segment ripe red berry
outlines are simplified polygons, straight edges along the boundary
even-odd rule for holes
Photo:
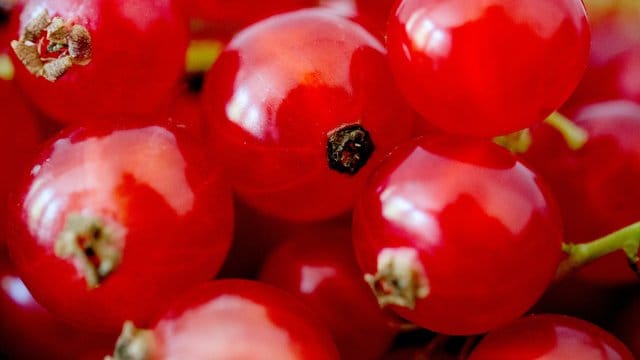
[[[224,164],[226,172],[236,192],[248,203],[264,212],[289,219],[310,220],[332,217],[349,210],[368,173],[389,149],[410,136],[413,116],[395,89],[388,66],[384,47],[360,26],[348,20],[321,10],[303,10],[272,17],[245,29],[232,40],[207,75],[203,98],[207,117],[211,124],[211,137],[216,139],[215,148]]]
[[[604,330],[588,322],[575,318],[559,315],[536,315],[522,318],[504,327],[489,333],[478,345],[471,354],[468,360],[506,360],[510,359],[529,360],[539,359],[560,360],[570,359],[591,360],[633,360],[634,358],[622,342]]]
[[[114,114],[152,114],[169,96],[171,90],[178,81],[184,70],[184,61],[187,44],[186,28],[171,0],[142,0],[134,2],[123,0],[112,1],[100,0],[77,1],[71,0],[29,0],[20,14],[20,28],[11,44],[16,64],[16,79],[32,102],[49,115],[63,123],[82,123],[108,117]]]
[[[300,299],[319,315],[332,333],[343,359],[380,359],[390,346],[397,331],[393,326],[399,321],[381,309],[367,285],[362,280],[362,275],[356,261],[351,242],[351,228],[342,220],[315,224],[290,233],[282,244],[268,256],[260,274],[260,280],[274,285],[294,295]]]
[[[542,124],[532,129],[532,145],[523,156],[548,183],[558,201],[562,215],[566,242],[582,243],[596,239],[637,221],[640,219],[640,209],[637,205],[640,201],[640,190],[637,185],[640,175],[640,105],[627,101],[610,101],[583,107],[574,117],[576,124],[588,133],[588,140],[582,147],[576,150],[570,148],[565,140],[557,130],[546,124]],[[624,254],[622,252],[597,260],[595,264],[579,271],[591,279],[607,283],[618,282],[637,282],[635,275],[628,269]]]
[[[588,67],[578,87],[563,108],[569,110],[575,110],[585,105],[607,100],[626,99],[640,103],[640,82],[636,79],[640,78],[640,3],[631,1],[627,3],[633,8],[621,13],[614,13],[602,18],[595,20],[591,16],[592,42]]]
[[[587,62],[589,47],[589,29],[583,5],[580,0],[501,0],[479,1],[439,0],[405,0],[397,2],[389,21],[387,46],[393,71],[402,92],[418,112],[428,121],[445,131],[458,134],[487,137],[505,134],[528,127],[548,116],[566,100],[579,82]]]
[[[328,332],[304,306],[289,295],[273,287],[261,283],[244,280],[219,280],[198,285],[177,299],[151,330],[136,329],[130,321],[126,323],[115,350],[115,359],[150,360],[167,359],[258,359],[338,360],[339,356]]]
[[[210,279],[219,270],[230,245],[233,216],[230,190],[199,144],[164,126],[129,125],[125,127],[74,128],[52,140],[33,167],[22,192],[16,201],[14,225],[16,231],[9,240],[10,250],[23,279],[39,303],[61,318],[80,327],[97,331],[117,331],[127,318],[139,324],[147,324],[151,316],[164,307],[165,303],[178,292],[196,283]]]
[[[37,118],[19,93],[13,82],[0,79],[0,108],[2,112],[0,123],[0,143],[3,147],[0,151],[0,165],[3,170],[0,179],[0,248],[5,242],[4,224],[7,218],[7,207],[9,194],[15,191],[22,177],[23,172],[19,169],[26,169],[36,154],[38,144],[40,140],[40,132],[37,126]]]
[[[93,333],[75,328],[57,319],[35,301],[16,272],[4,257],[0,254],[0,340],[0,356],[5,356],[11,359],[43,359],[64,360],[73,359],[86,360],[102,358],[112,349],[112,344],[116,337],[103,334]]]
[[[551,282],[561,257],[561,229],[559,217],[552,198],[538,176],[506,150],[491,143],[478,140],[433,137],[417,139],[400,147],[389,156],[373,176],[357,205],[354,215],[354,243],[360,264],[382,305],[388,305],[401,316],[429,330],[452,335],[464,335],[484,332],[514,320],[530,308]]]
[[[230,1],[226,0],[182,0],[180,3],[185,15],[191,19],[198,21],[202,21],[206,24],[198,24],[198,26],[206,26],[211,27],[219,33],[227,33],[230,35],[258,21],[279,13],[296,10],[317,5],[318,0],[273,0],[269,1],[239,0]]]

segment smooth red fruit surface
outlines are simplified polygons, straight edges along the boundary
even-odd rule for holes
[[[207,123],[205,120],[204,111],[202,107],[200,94],[189,89],[185,87],[176,92],[171,102],[168,107],[168,123],[174,127],[186,132],[193,138],[205,144],[209,141],[215,141],[215,139],[209,139]]]
[[[37,152],[37,147],[41,136],[37,126],[37,118],[19,93],[13,82],[0,79],[0,108],[2,112],[0,123],[0,166],[2,167],[0,179],[0,244],[4,244],[6,236],[4,229],[7,217],[7,207],[9,194],[16,190],[23,175],[22,169],[28,172],[28,166]]]
[[[288,235],[285,241],[268,256],[260,274],[260,280],[274,285],[296,296],[320,316],[332,333],[343,359],[380,359],[390,346],[397,331],[394,326],[399,320],[381,309],[368,286],[364,283],[353,252],[350,226],[342,220],[311,225]]]
[[[80,359],[88,360],[101,358],[110,352],[116,336],[92,333],[88,331],[75,328],[57,319],[35,301],[26,287],[7,260],[0,256],[0,356],[4,359],[46,359],[57,360]]]
[[[216,139],[215,152],[219,154],[232,185],[241,198],[251,205],[268,214],[296,220],[313,220],[335,216],[351,209],[357,194],[369,172],[388,150],[411,135],[412,114],[395,90],[388,66],[384,47],[360,26],[348,20],[321,10],[302,10],[269,18],[242,31],[229,44],[207,75],[203,97],[207,117],[211,125],[211,137]]]
[[[33,167],[21,194],[15,201],[14,233],[9,240],[11,254],[24,281],[38,302],[61,318],[82,328],[98,331],[118,331],[126,319],[131,319],[142,325],[166,305],[168,300],[190,286],[212,278],[221,266],[230,245],[233,216],[231,194],[220,172],[199,143],[170,128],[157,125],[71,128],[51,141]]]
[[[604,330],[588,322],[575,318],[559,315],[535,315],[522,318],[502,328],[489,333],[479,344],[472,353],[468,360],[509,360],[513,359],[526,360],[542,359],[555,360],[577,359],[584,360],[630,360],[635,359],[622,342]]]
[[[537,175],[505,149],[487,141],[441,137],[425,137],[405,144],[392,153],[378,169],[360,198],[354,213],[354,240],[357,257],[364,273],[368,274],[382,304],[389,304],[394,311],[409,320],[432,331],[453,335],[464,335],[481,333],[515,320],[531,307],[553,279],[561,256],[561,229],[559,216],[549,192]]]
[[[102,0],[29,0],[20,15],[20,34],[16,34],[11,47],[22,50],[12,52],[16,65],[16,79],[31,101],[45,113],[65,124],[80,124],[117,114],[131,114],[136,115],[153,113],[169,98],[172,89],[178,82],[183,72],[187,38],[186,26],[171,0],[112,1]],[[28,68],[17,58],[30,59]],[[47,25],[50,30],[35,31]],[[26,31],[29,25],[35,30]]]
[[[640,220],[640,209],[637,205],[640,201],[640,190],[637,185],[640,173],[640,105],[626,101],[610,101],[584,107],[573,116],[576,124],[587,131],[589,137],[585,145],[577,150],[571,150],[559,132],[545,123],[531,130],[533,140],[532,145],[524,155],[525,159],[536,169],[550,186],[560,206],[565,232],[565,241],[579,243],[591,241]],[[607,283],[616,282],[637,282],[637,277],[628,269],[625,255],[621,252],[597,260],[594,264],[580,270],[581,274],[591,279]]]
[[[585,11],[580,0],[495,0],[470,2],[465,0],[405,0],[397,2],[389,22],[387,43],[392,69],[402,92],[413,106],[428,121],[445,131],[458,134],[488,137],[505,134],[528,127],[546,118],[566,100],[579,82],[587,62],[590,37]]]
[[[328,332],[304,306],[291,296],[274,287],[253,281],[243,280],[219,280],[198,285],[180,297],[157,323],[151,331],[143,331],[137,335],[144,347],[144,357],[122,357],[122,359],[145,359],[149,360],[182,358],[195,359],[271,359],[326,360],[339,359],[338,353]],[[140,349],[126,347],[126,337],[122,336],[115,352],[123,355]]]
[[[358,18],[355,20],[361,23],[374,34],[379,35],[382,39],[386,39],[387,29],[387,25],[395,0],[379,0],[375,1],[365,0],[355,0],[358,13]]]
[[[568,109],[575,109],[588,104],[609,100],[624,99],[640,102],[640,41],[640,3],[636,2],[635,9],[621,13],[614,13],[591,22],[592,36],[591,50],[587,69],[578,87],[563,108]]]
[[[318,0],[277,0],[265,1],[243,0],[182,0],[181,5],[186,16],[192,19],[206,22],[203,26],[212,27],[222,32],[235,32],[256,22],[276,14],[318,5]]]

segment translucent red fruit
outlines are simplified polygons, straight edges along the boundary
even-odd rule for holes
[[[126,324],[116,347],[116,359],[141,359],[149,360],[182,358],[189,359],[288,359],[311,360],[337,360],[339,356],[328,332],[306,308],[294,298],[278,289],[261,283],[245,280],[220,280],[198,285],[177,299],[151,330],[135,329],[130,322]]]
[[[505,360],[509,359],[532,360],[542,358],[552,360],[577,359],[586,360],[630,360],[635,359],[622,342],[604,330],[588,322],[575,318],[559,315],[536,315],[522,318],[504,327],[489,333],[478,345],[472,353],[468,360]]]
[[[392,153],[376,171],[357,204],[354,215],[354,240],[356,253],[363,271],[382,305],[388,305],[401,316],[432,331],[453,335],[482,333],[516,319],[532,306],[553,279],[561,254],[561,228],[558,214],[550,194],[537,175],[507,151],[489,142],[477,140],[432,137],[418,139],[402,146]]]
[[[640,2],[628,2],[628,6],[632,7],[627,11],[619,10],[620,13],[615,13],[595,20],[591,16],[592,42],[588,67],[577,89],[563,108],[575,110],[584,105],[607,100],[624,99],[640,102],[640,83],[638,79],[640,75]]]
[[[116,114],[147,114],[155,112],[160,105],[168,99],[171,90],[183,74],[187,37],[186,26],[175,9],[171,0],[144,0],[133,2],[125,0],[108,1],[104,0],[29,0],[20,14],[20,27],[11,44],[16,64],[16,79],[30,100],[47,114],[61,122],[79,124]]]
[[[175,295],[193,284],[210,279],[218,271],[230,246],[233,217],[231,194],[220,172],[197,142],[170,128],[157,125],[129,125],[125,127],[84,127],[72,129],[52,140],[32,168],[21,193],[14,201],[14,232],[9,239],[10,250],[21,276],[37,301],[57,316],[82,328],[105,332],[118,331],[127,318],[143,326]]]
[[[343,220],[311,225],[293,232],[287,236],[285,241],[267,257],[260,276],[260,280],[274,285],[294,295],[300,299],[319,315],[331,331],[343,359],[380,359],[390,346],[398,327],[396,318],[381,309],[369,288],[364,282],[353,252],[350,226]]]
[[[203,98],[207,117],[211,124],[211,136],[215,138],[216,152],[223,161],[226,172],[236,192],[248,203],[264,212],[289,219],[310,220],[330,217],[348,211],[369,172],[388,150],[409,136],[412,126],[412,116],[394,87],[383,46],[360,26],[348,20],[321,10],[302,10],[269,18],[242,31],[229,44],[207,75]]]
[[[428,121],[445,131],[458,134],[487,137],[504,134],[527,127],[544,119],[566,100],[579,82],[587,62],[590,36],[584,8],[580,0],[525,0],[521,1],[499,0],[480,1],[450,0],[406,0],[397,2],[389,21],[387,46],[393,71],[402,92],[413,106]]]
[[[37,152],[37,147],[41,136],[38,127],[37,118],[19,93],[13,82],[0,79],[0,107],[2,114],[0,120],[0,144],[3,148],[0,152],[0,164],[2,176],[0,176],[0,244],[4,244],[6,236],[4,230],[4,226],[7,216],[8,195],[15,190],[19,183],[22,175],[21,169],[26,169]]]
[[[260,20],[276,14],[308,7],[316,6],[319,0],[279,0],[265,1],[243,0],[182,0],[180,2],[184,12],[190,18],[205,22],[207,26],[215,28],[219,31],[226,32],[235,32]]]
[[[608,101],[584,107],[574,116],[575,123],[588,133],[588,142],[578,150],[571,149],[558,131],[545,124],[532,128],[532,145],[524,155],[525,159],[544,177],[558,201],[563,219],[566,241],[580,243],[593,240],[639,220],[640,210],[637,205],[640,201],[640,190],[637,185],[640,175],[640,105],[626,101]],[[633,272],[628,269],[625,255],[621,252],[600,259],[579,272],[588,278],[606,283],[617,282],[633,282],[637,280]]]
[[[24,284],[10,264],[0,254],[0,320],[0,354],[11,359],[41,359],[64,360],[73,359],[86,360],[103,358],[112,348],[112,344],[117,336],[108,336],[75,328],[57,319],[35,301]]]

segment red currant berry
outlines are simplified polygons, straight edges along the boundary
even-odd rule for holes
[[[395,0],[379,0],[375,1],[365,0],[355,0],[359,17],[355,20],[360,22],[374,34],[379,35],[382,39],[386,39],[388,19],[391,15],[392,8]]]
[[[84,359],[88,360],[101,358],[108,354],[116,337],[93,333],[75,328],[57,319],[34,300],[29,291],[14,270],[5,259],[0,256],[0,340],[0,356],[4,355],[11,359],[49,359],[53,360]]]
[[[211,137],[216,139],[215,146],[235,190],[246,202],[266,213],[295,220],[311,220],[331,217],[348,211],[353,205],[355,197],[371,169],[392,147],[409,137],[412,127],[412,114],[395,90],[383,46],[360,26],[348,20],[321,10],[302,10],[269,18],[242,31],[229,44],[207,75],[203,94],[206,114],[211,124]]]
[[[8,196],[19,184],[22,173],[20,169],[26,168],[36,154],[37,146],[40,140],[40,133],[37,126],[37,117],[29,108],[28,104],[22,99],[13,82],[0,79],[0,109],[2,109],[2,118],[0,122],[0,143],[2,147],[0,154],[0,165],[3,169],[0,178],[0,245],[5,243],[4,224],[7,218],[7,210]]]
[[[33,169],[16,204],[15,213],[16,232],[9,240],[10,250],[23,279],[39,303],[61,318],[82,328],[100,331],[117,331],[125,320],[132,319],[139,324],[147,324],[151,316],[164,307],[165,303],[178,292],[196,283],[210,279],[219,270],[230,245],[233,216],[231,195],[221,175],[198,143],[167,127],[130,125],[125,127],[71,129],[52,140]]]
[[[392,309],[405,318],[432,331],[453,335],[463,335],[481,333],[514,320],[531,307],[551,282],[561,257],[561,227],[555,204],[538,176],[506,150],[488,141],[434,137],[420,138],[404,145],[391,154],[376,172],[358,202],[354,215],[354,241],[359,262],[381,305],[392,305]]]
[[[323,319],[331,331],[344,359],[380,359],[390,346],[396,332],[392,325],[398,320],[382,311],[371,291],[363,281],[352,248],[350,227],[342,221],[315,224],[291,233],[283,243],[267,257],[260,276],[260,280],[274,285],[294,295],[306,304]]]
[[[637,221],[640,219],[640,209],[637,205],[640,201],[640,190],[637,185],[640,173],[640,105],[626,101],[609,101],[585,107],[574,116],[575,123],[588,133],[588,140],[582,147],[576,150],[570,148],[557,130],[546,124],[532,128],[532,145],[524,156],[550,186],[559,204],[563,219],[566,242],[582,243],[596,239]],[[617,282],[633,282],[637,281],[633,273],[628,269],[624,254],[621,253],[598,259],[595,264],[582,269],[580,273],[593,280],[598,280],[606,283]]]
[[[583,5],[579,0],[500,0],[478,1],[442,0],[404,0],[396,3],[388,28],[388,46],[391,65],[400,88],[409,101],[427,121],[448,132],[466,135],[487,137],[506,134],[529,126],[544,119],[562,104],[576,87],[586,66],[589,49],[589,29]]]
[[[569,100],[562,108],[572,110],[587,104],[608,100],[627,99],[640,103],[640,82],[636,79],[640,78],[640,3],[635,2],[635,10],[623,15],[617,14],[608,16],[592,23],[592,43],[588,67],[578,87]]]
[[[161,104],[168,99],[171,90],[178,81],[184,70],[184,61],[187,44],[186,27],[174,8],[171,0],[141,0],[134,3],[126,0],[109,1],[103,0],[89,0],[81,2],[70,0],[29,0],[20,15],[20,35],[11,43],[16,62],[16,79],[30,99],[47,114],[64,123],[82,123],[100,118],[107,118],[113,114],[153,114]]]
[[[168,359],[269,359],[330,360],[340,358],[329,334],[308,310],[289,295],[265,284],[244,280],[219,280],[197,286],[181,296],[151,330],[136,329],[130,321],[126,323],[115,350],[115,359],[145,360]]]
[[[273,0],[269,1],[237,0],[232,1],[224,0],[182,0],[181,5],[186,16],[192,19],[206,22],[208,26],[214,27],[220,32],[235,32],[260,20],[276,14],[317,5],[318,0]]]
[[[537,315],[522,318],[509,325],[489,333],[478,345],[472,353],[468,360],[506,360],[510,359],[529,360],[539,359],[560,360],[570,359],[591,360],[633,360],[634,358],[622,342],[604,330],[588,322],[575,318],[559,315]]]

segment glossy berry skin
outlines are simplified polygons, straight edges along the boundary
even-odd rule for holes
[[[397,299],[388,303],[395,312],[418,325],[436,332],[452,335],[464,335],[482,333],[514,320],[531,307],[547,287],[554,276],[561,254],[561,228],[558,214],[551,196],[539,177],[507,151],[489,142],[443,137],[424,137],[405,144],[392,153],[378,169],[360,198],[354,213],[354,241],[357,257],[364,273],[382,275],[388,270],[398,271],[409,265],[411,270],[404,273],[389,272],[388,278],[377,278],[373,284],[381,302],[392,300],[390,290],[405,283],[408,291],[404,304]]]
[[[228,176],[237,194],[250,205],[268,214],[294,220],[314,220],[331,217],[348,211],[353,205],[355,197],[371,169],[394,145],[409,137],[412,125],[411,113],[395,90],[383,46],[360,26],[348,20],[323,10],[302,10],[269,18],[242,31],[229,44],[207,75],[203,97],[206,114],[211,125],[211,137],[216,139],[216,153],[221,155]],[[339,134],[352,126],[361,127],[370,137],[361,148],[345,146],[345,154],[352,150],[359,158],[337,156],[340,161],[352,160],[353,168],[338,170],[330,164],[328,146],[333,134]],[[364,149],[373,151],[372,155],[364,154]]]
[[[93,333],[75,328],[57,319],[35,301],[16,272],[4,257],[0,254],[0,320],[0,354],[11,359],[43,359],[62,360],[75,359],[86,360],[102,358],[111,351],[116,337],[103,334]]]
[[[640,84],[637,80],[640,75],[640,3],[629,2],[635,9],[620,13],[614,13],[591,22],[592,42],[588,66],[582,79],[576,90],[568,101],[562,107],[568,110],[576,110],[585,105],[608,100],[627,99],[640,103]]]
[[[14,232],[9,240],[11,254],[25,283],[37,301],[57,316],[81,328],[105,332],[118,332],[126,318],[145,325],[173,296],[196,283],[208,280],[218,271],[230,246],[233,217],[231,194],[219,171],[199,144],[170,127],[145,124],[138,125],[71,128],[51,141],[33,167],[20,195],[14,202]]]
[[[640,200],[640,190],[637,186],[637,181],[640,177],[640,105],[627,101],[609,101],[583,107],[573,118],[578,126],[587,131],[589,138],[585,145],[577,150],[570,149],[563,138],[556,130],[545,124],[532,129],[533,144],[524,155],[525,159],[546,179],[558,201],[562,213],[566,241],[577,243],[587,242],[608,234],[640,219],[640,210],[636,205]],[[616,282],[637,282],[636,276],[628,269],[625,255],[621,252],[601,259],[579,272],[591,279],[607,283]]]
[[[242,0],[184,0],[179,2],[186,16],[190,19],[205,23],[196,25],[199,26],[209,27],[217,33],[222,34],[227,33],[231,35],[236,32],[258,21],[277,14],[318,5],[318,0],[280,0],[264,1]]]
[[[147,352],[146,356],[139,358],[149,360],[183,358],[196,359],[288,359],[311,360],[338,360],[339,356],[328,332],[309,310],[291,296],[276,288],[258,282],[245,280],[219,280],[201,284],[178,298],[154,326],[152,330],[142,334]]]
[[[402,92],[412,105],[427,121],[447,132],[464,135],[488,137],[505,134],[528,127],[542,120],[563,104],[578,84],[587,63],[590,35],[584,8],[579,0],[529,0],[521,1],[499,0],[480,1],[448,0],[406,0],[397,2],[389,21],[387,46],[393,71]]]
[[[351,228],[344,220],[315,224],[291,233],[282,244],[268,256],[260,274],[260,280],[278,287],[296,296],[320,316],[332,333],[343,359],[380,359],[389,347],[397,331],[398,319],[381,309],[370,289],[362,280],[362,275],[356,261],[351,242]]]
[[[60,17],[67,27],[82,26],[89,35],[88,53],[82,52],[83,56],[73,60],[73,65],[59,77],[48,79],[42,76],[38,76],[24,66],[15,51],[12,51],[16,65],[16,79],[30,100],[45,113],[64,124],[83,124],[87,122],[111,118],[113,114],[145,115],[154,113],[169,97],[173,88],[178,82],[184,70],[184,61],[187,44],[186,26],[171,0],[144,0],[133,2],[122,0],[111,1],[103,0],[29,0],[20,14],[20,33],[15,33],[13,47],[20,43],[26,28],[46,10],[50,18]],[[60,53],[49,53],[40,48],[40,57],[50,59],[65,57],[65,49]]]
[[[2,118],[0,122],[0,144],[2,148],[0,152],[0,163],[2,175],[0,179],[0,248],[4,245],[6,236],[4,230],[7,217],[7,207],[9,194],[15,191],[23,175],[36,154],[41,135],[38,126],[38,117],[32,111],[19,93],[13,82],[0,79],[0,109],[2,109]]]
[[[538,359],[559,360],[570,359],[593,360],[630,360],[635,359],[622,342],[604,330],[588,322],[575,318],[559,315],[535,315],[522,318],[504,327],[489,333],[478,345],[472,353],[468,360],[503,360],[512,359],[531,360]]]

